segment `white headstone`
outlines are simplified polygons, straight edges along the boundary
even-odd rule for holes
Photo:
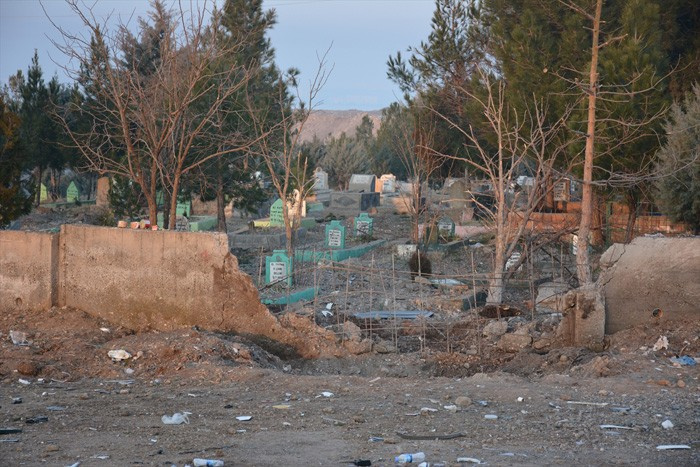
[[[348,191],[361,192],[370,193],[375,192],[376,178],[374,175],[358,174],[353,174],[350,179],[348,189]]]
[[[392,174],[383,174],[379,180],[382,193],[392,193],[396,191],[396,177]]]
[[[314,174],[315,178],[314,187],[315,190],[328,190],[328,174],[322,168],[318,167]]]

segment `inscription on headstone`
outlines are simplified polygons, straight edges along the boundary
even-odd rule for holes
[[[454,236],[455,232],[455,224],[453,220],[449,217],[444,217],[439,220],[437,225],[439,233],[441,237],[450,237]]]
[[[553,195],[554,201],[569,201],[569,180],[563,180],[553,185]]]
[[[355,232],[355,236],[371,236],[373,232],[373,219],[366,213],[361,213],[359,216],[354,218]]]
[[[280,198],[274,202],[270,208],[270,227],[280,227],[284,226],[283,202]]]
[[[190,217],[191,209],[191,203],[188,201],[184,202],[178,202],[176,205],[176,216],[183,216]]]
[[[355,192],[361,192],[370,193],[375,192],[376,178],[374,175],[360,174],[353,174],[350,179],[348,189],[348,191]]]
[[[266,283],[273,283],[285,280],[288,286],[292,286],[292,260],[287,255],[285,250],[274,250],[271,256],[266,256]]]
[[[78,200],[79,198],[79,191],[75,183],[76,182],[71,182],[67,188],[66,199],[67,202],[74,202]]]
[[[521,257],[521,253],[516,251],[517,252],[513,252],[509,258],[506,263],[506,270],[510,269],[513,266],[519,261]]]
[[[330,224],[326,226],[325,234],[326,246],[333,248],[345,248],[345,228],[339,221],[335,220],[330,222]]]
[[[392,174],[384,174],[379,178],[382,193],[392,193],[396,191],[396,177]]]

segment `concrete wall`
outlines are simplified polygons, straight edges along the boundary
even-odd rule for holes
[[[638,237],[629,244],[616,244],[609,248],[601,258],[600,263],[602,269],[598,282],[604,291],[606,310],[606,333],[610,334],[639,324],[652,323],[658,320],[683,319],[700,319],[700,237],[670,238]],[[661,310],[660,314],[652,315],[655,309]]]
[[[16,231],[0,231],[0,310],[18,309],[44,310],[50,308],[56,299],[57,288],[58,242],[58,235],[47,233]]]

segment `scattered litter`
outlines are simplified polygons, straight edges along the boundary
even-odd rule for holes
[[[441,434],[432,433],[428,434],[410,434],[403,432],[396,432],[397,436],[403,439],[410,440],[447,440],[454,439],[467,436],[464,433],[460,432]]]
[[[0,428],[0,435],[22,433],[22,429],[16,428]]]
[[[454,413],[456,413],[458,409],[457,405],[445,405],[443,408],[448,411]]]
[[[602,429],[616,429],[629,430],[633,430],[634,428],[632,427],[616,425],[606,424],[600,425],[601,430]]]
[[[286,426],[289,427],[293,425],[289,422],[286,422],[286,421],[281,424],[284,426]]]
[[[488,420],[494,420],[498,419],[498,415],[492,414],[488,414],[484,415],[484,418]]]
[[[697,361],[693,357],[686,355],[679,357],[674,357],[670,358],[670,360],[674,365],[675,366],[693,366],[697,364]]]
[[[487,407],[488,405],[488,401],[484,400],[480,400],[478,401],[477,401],[479,405],[484,406],[482,407]]]
[[[200,458],[194,458],[193,463],[194,467],[222,467],[225,465],[223,460],[204,459]]]
[[[248,421],[252,419],[252,416],[246,415],[244,416],[236,416],[236,419],[239,421]]]
[[[0,439],[0,443],[6,442],[7,443],[14,443],[19,442],[19,439],[15,438],[10,438],[12,439]]]
[[[132,368],[126,368],[125,371],[126,374],[130,375],[134,373],[136,371]]]
[[[608,405],[608,403],[589,402],[581,401],[567,401],[567,404],[576,405],[589,405],[593,406],[604,407]]]
[[[111,332],[109,328],[103,327],[99,328],[100,330],[101,331],[107,333]]]
[[[380,437],[372,436],[369,438],[369,442],[383,442],[384,440],[384,438]]]
[[[279,404],[277,405],[273,405],[272,408],[277,409],[288,409],[292,406],[289,404]]]
[[[330,424],[336,426],[345,426],[347,423],[343,421],[327,417],[322,417],[322,421],[327,424]]]
[[[519,402],[523,402],[524,400],[524,398],[522,397],[518,397],[517,400]]]
[[[106,380],[105,383],[114,383],[122,385],[130,385],[134,383],[136,381],[134,380],[128,379],[130,380]]]
[[[659,445],[655,448],[658,450],[676,450],[687,449],[691,449],[691,447],[687,445]]]
[[[436,412],[438,412],[438,409],[433,408],[429,407],[422,407],[420,410],[421,413]]]
[[[340,461],[340,463],[358,466],[362,466],[366,467],[372,465],[371,460],[362,459],[359,459],[355,460],[348,460]]]
[[[122,349],[118,349],[116,350],[112,350],[108,351],[108,355],[112,360],[116,362],[124,360],[131,358],[131,354],[128,352]]]
[[[334,304],[331,302],[326,304],[326,310],[327,310],[331,311]]]
[[[184,423],[189,425],[189,418],[190,412],[184,412],[180,413],[174,413],[173,416],[163,415],[161,418],[162,422],[167,425],[178,425]]]
[[[382,378],[381,377],[377,377],[369,381],[369,383],[373,383],[378,381]]]
[[[548,405],[553,408],[559,410],[561,409],[561,407],[551,402],[549,402]]]
[[[74,463],[66,467],[78,467],[82,464],[80,463],[82,462],[78,461]]]
[[[395,463],[402,464],[418,462],[419,463],[425,461],[425,453],[421,452],[412,454],[408,453],[399,455],[400,456],[395,457]]]
[[[664,429],[670,429],[674,427],[674,425],[671,421],[667,419],[661,424]]]
[[[23,379],[20,378],[18,381],[20,384],[26,385],[30,385],[31,383],[30,381]]]
[[[90,459],[94,459],[105,460],[110,458],[110,456],[108,455],[95,455],[90,457],[92,458]]]
[[[25,332],[17,331],[10,330],[9,334],[12,342],[14,345],[25,346],[29,346],[30,342],[27,339],[27,335]]]
[[[62,411],[66,410],[66,407],[60,406],[48,406],[46,409],[50,411]]]
[[[12,400],[12,404],[21,404],[23,401],[21,397],[13,397]]]
[[[36,424],[41,423],[48,422],[48,417],[46,416],[38,416],[36,417],[30,418],[25,421],[25,423],[30,424]]]
[[[613,407],[610,409],[614,412],[623,413],[628,413],[631,409],[632,408],[626,407]]]
[[[457,463],[466,463],[481,464],[481,462],[479,459],[468,457],[461,457],[457,458]]]
[[[324,397],[329,398],[334,396],[334,393],[326,391],[325,391],[320,394],[316,396],[316,398],[320,397]]]
[[[654,345],[652,349],[654,351],[658,351],[662,349],[668,349],[669,344],[668,340],[666,336],[660,336],[656,343]]]

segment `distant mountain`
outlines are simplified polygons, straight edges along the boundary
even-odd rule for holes
[[[372,111],[350,110],[315,110],[308,119],[300,137],[301,141],[309,141],[313,139],[314,135],[319,139],[323,141],[330,139],[330,137],[338,137],[344,132],[349,136],[354,135],[356,127],[360,124],[364,115],[368,115],[372,120],[374,124],[374,132],[376,133],[381,123],[381,110]]]

